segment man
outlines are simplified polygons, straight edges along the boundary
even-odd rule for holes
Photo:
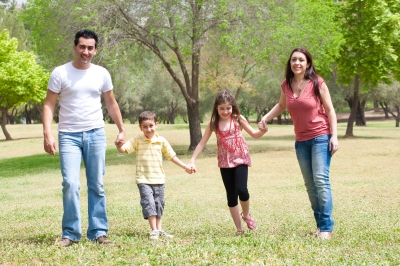
[[[56,243],[60,246],[67,247],[80,240],[82,235],[80,209],[79,180],[81,160],[84,160],[88,190],[88,224],[87,235],[88,239],[103,244],[113,243],[107,238],[108,226],[108,220],[106,212],[106,199],[103,184],[103,179],[105,171],[105,153],[107,144],[105,134],[101,100],[101,96],[103,96],[108,112],[118,128],[119,132],[115,143],[121,146],[125,139],[125,132],[119,107],[114,97],[112,81],[109,73],[105,68],[91,63],[92,58],[96,54],[98,37],[92,30],[82,30],[76,33],[73,48],[75,55],[75,60],[54,69],[49,80],[47,95],[44,105],[42,118],[44,133],[44,148],[47,153],[54,155],[57,148],[51,129],[55,106],[58,96],[60,105],[58,131],[58,137],[63,191],[63,203],[64,211],[62,221],[62,238]]]

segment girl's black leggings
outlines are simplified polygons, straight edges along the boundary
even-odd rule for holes
[[[247,187],[248,173],[248,165],[240,165],[234,168],[220,168],[222,179],[226,190],[228,205],[230,207],[234,207],[238,205],[238,196],[241,201],[246,201],[250,198]]]

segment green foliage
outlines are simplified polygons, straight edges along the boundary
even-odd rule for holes
[[[18,39],[18,51],[23,51],[27,49],[28,41],[28,32],[25,28],[22,21],[21,20],[18,16],[20,14],[16,10],[4,9],[0,7],[0,32],[5,29],[7,29],[11,37]]]
[[[343,1],[341,9],[342,31],[344,36],[345,42],[341,51],[341,56],[339,62],[339,80],[348,85],[355,76],[360,76],[363,87],[370,85],[376,85],[380,82],[389,83],[392,74],[400,80],[400,47],[399,43],[400,31],[400,10],[398,1],[372,0],[351,0],[347,1]]]
[[[17,52],[18,40],[14,38],[9,39],[9,34],[7,30],[3,30],[0,34],[0,109],[9,109],[29,101],[36,103],[43,101],[46,93],[47,83],[49,76],[35,60],[35,56],[33,53],[24,51],[20,52]]]
[[[252,61],[257,62],[258,68],[277,68],[281,71],[284,71],[284,66],[291,51],[297,47],[303,47],[309,50],[313,55],[318,72],[323,76],[328,77],[331,70],[332,64],[339,55],[339,49],[343,41],[340,31],[340,24],[335,18],[338,6],[331,1],[326,0],[322,1],[302,0],[297,1],[262,1],[252,6],[252,12],[248,12],[242,22],[237,27],[238,29],[234,32],[227,32],[221,35],[220,41],[229,47],[231,52],[236,56],[245,59],[252,58]]]

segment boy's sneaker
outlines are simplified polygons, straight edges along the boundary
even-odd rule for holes
[[[166,232],[161,230],[160,232],[159,230],[159,234],[161,237],[168,238],[173,238],[173,235],[170,234]]]
[[[56,246],[57,245],[61,247],[68,247],[72,245],[73,243],[74,242],[70,239],[68,238],[62,238],[56,242]]]
[[[155,240],[159,238],[160,232],[161,231],[155,230],[154,230],[150,232],[149,239]]]
[[[106,235],[101,235],[103,236],[99,236],[98,239],[97,237],[95,241],[100,244],[111,244],[112,242],[112,241],[108,239]]]

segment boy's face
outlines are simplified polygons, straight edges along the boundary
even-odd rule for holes
[[[143,121],[142,121],[140,125],[139,124],[140,129],[148,139],[152,139],[154,137],[155,133],[158,123],[153,120],[145,120]]]

